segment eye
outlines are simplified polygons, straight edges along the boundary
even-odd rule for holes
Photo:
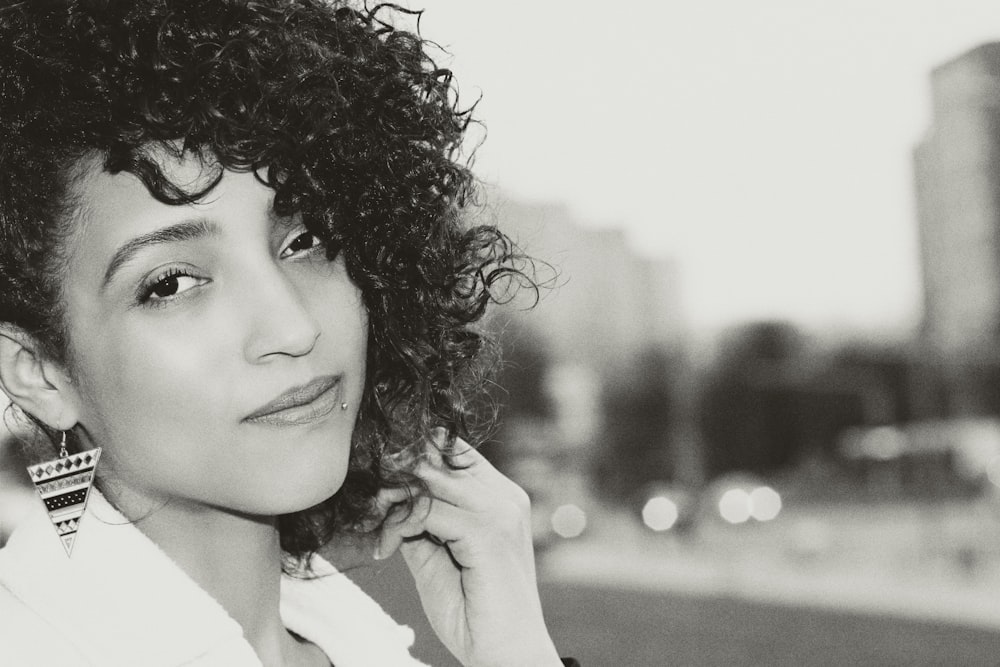
[[[146,304],[171,300],[193,288],[205,284],[207,280],[189,274],[185,269],[173,267],[157,274],[140,288],[139,297],[139,303]]]
[[[315,235],[307,231],[303,231],[295,234],[290,241],[280,253],[280,258],[287,258],[297,254],[310,254],[322,248],[323,246],[322,241]]]

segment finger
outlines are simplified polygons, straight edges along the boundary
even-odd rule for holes
[[[428,462],[456,469],[467,469],[471,470],[481,464],[488,463],[484,457],[471,445],[461,438],[456,437],[449,447],[443,438],[434,440],[432,447],[437,454],[436,460],[429,457]],[[447,464],[442,463],[447,458]]]
[[[371,525],[372,529],[380,528],[389,523],[402,520],[406,517],[405,509],[410,507],[411,501],[419,493],[407,487],[395,487],[379,490],[374,499],[374,505],[373,521]]]
[[[380,489],[375,498],[376,507],[380,510],[383,515],[387,512],[394,506],[407,501],[416,495],[413,489],[405,487],[392,487]]]
[[[452,446],[448,447],[443,438],[435,438],[428,442],[426,448],[419,458],[417,467],[456,471],[463,470],[475,475],[484,474],[488,475],[497,472],[485,457],[472,446],[461,438],[456,438]],[[441,431],[443,434],[443,429],[436,429]]]
[[[478,450],[461,439],[457,439],[454,454],[449,455],[449,465],[439,466],[444,469],[455,471],[463,471],[489,485],[502,487],[511,484],[510,480],[494,467],[490,461]]]
[[[374,559],[379,560],[388,558],[397,550],[404,539],[418,535],[425,531],[424,524],[435,503],[428,496],[421,496],[414,501],[408,512],[401,512],[398,517],[393,517],[384,523],[375,548]]]
[[[502,503],[506,501],[521,503],[524,492],[518,485],[500,472],[476,450],[470,449],[461,455],[459,462],[464,467],[454,468],[443,465],[432,465],[426,461],[417,466],[413,472],[424,481],[432,495],[444,499],[453,504],[480,510],[484,509],[496,502]]]
[[[478,450],[467,442],[460,438],[456,438],[453,446],[448,453],[448,457],[453,466],[471,470],[481,465],[491,466]]]
[[[495,542],[500,536],[491,524],[490,517],[482,513],[477,514],[444,502],[434,501],[429,506],[429,511],[419,520],[414,520],[390,531],[386,548],[397,549],[403,544],[424,543],[440,548],[447,548],[456,566],[467,567],[474,565],[479,559],[497,551]]]
[[[446,547],[454,564],[465,568],[506,563],[512,558],[519,559],[524,555],[525,549],[530,553],[531,538],[530,524],[517,508],[512,506],[499,512],[495,511],[477,513],[436,500],[430,506],[430,510],[417,527],[411,527],[411,536],[422,536],[427,539],[419,539],[414,542],[435,542]]]
[[[444,467],[437,467],[424,463],[417,467],[414,472],[425,484],[428,492],[434,497],[442,500],[450,504],[474,510],[484,510],[493,502],[497,494],[495,489],[481,479],[474,476],[465,470],[454,470]]]
[[[423,442],[423,447],[419,448],[416,459],[418,463],[429,463],[430,465],[437,466],[443,465],[443,456],[448,448],[447,430],[443,427],[435,427],[430,430],[429,435]]]
[[[431,431],[420,457],[423,461],[435,466],[442,466],[446,458],[452,467],[470,467],[481,461],[486,461],[476,450],[473,446],[461,438],[456,436],[453,441],[449,443],[447,430],[443,427],[434,427]]]
[[[436,556],[441,546],[429,540],[411,540],[400,545],[399,550],[411,572],[416,573],[420,572],[432,558]]]
[[[392,556],[404,541],[419,537],[423,539],[415,541],[427,541],[441,547],[447,542],[470,536],[477,523],[473,514],[442,501],[424,496],[418,499],[410,513],[400,520],[385,522],[373,555],[376,560],[382,560]]]
[[[462,580],[463,568],[455,559],[448,547],[440,545],[428,539],[407,540],[400,546],[399,551],[412,575],[423,602],[428,602],[425,598],[428,590],[462,591],[464,595]]]

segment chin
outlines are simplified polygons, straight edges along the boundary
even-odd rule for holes
[[[346,465],[323,477],[312,475],[305,479],[297,478],[268,493],[268,510],[264,513],[273,515],[288,514],[304,510],[323,502],[337,493],[341,488],[346,477],[347,470]]]
[[[270,494],[248,499],[236,499],[230,502],[214,503],[221,507],[229,506],[230,510],[249,515],[265,517],[291,514],[311,508],[323,502],[332,496],[339,490],[341,485],[337,484],[315,489],[305,489],[299,488],[284,494]]]
[[[336,484],[331,484],[319,489],[315,493],[309,494],[300,494],[294,503],[288,503],[289,507],[280,513],[287,514],[308,509],[327,500],[333,496],[340,490],[343,485],[343,477],[341,477]]]
[[[345,480],[348,471],[351,447],[349,438],[341,439],[326,437],[316,439],[311,443],[298,443],[298,451],[292,455],[293,459],[279,469],[270,470],[271,478],[266,482],[267,493],[260,496],[276,509],[270,514],[287,514],[310,508],[326,500],[339,491]]]

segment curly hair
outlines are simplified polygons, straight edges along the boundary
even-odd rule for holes
[[[407,11],[390,5],[361,9],[323,0],[206,0],[177,4],[164,0],[64,0],[56,2],[0,2],[0,320],[24,329],[54,358],[65,362],[69,336],[63,325],[59,280],[73,166],[88,154],[102,156],[105,171],[134,173],[157,200],[171,205],[195,202],[216,186],[224,170],[252,171],[275,192],[273,206],[278,215],[301,215],[307,227],[325,242],[330,259],[340,253],[368,308],[369,336],[366,385],[353,438],[350,468],[340,492],[320,505],[278,518],[282,548],[299,561],[341,532],[364,532],[377,526],[372,500],[379,489],[415,481],[409,472],[435,427],[444,426],[451,446],[457,437],[474,440],[478,398],[483,395],[490,340],[475,326],[490,302],[525,277],[520,251],[495,226],[466,226],[461,215],[475,193],[475,179],[459,156],[472,109],[461,109],[450,71],[435,66],[420,35],[391,26],[384,12]],[[200,155],[219,172],[208,188],[191,192],[166,178],[152,149]]]

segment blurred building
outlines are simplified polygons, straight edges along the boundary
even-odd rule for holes
[[[499,463],[535,494],[536,505],[545,504],[542,489],[558,489],[552,503],[578,501],[582,493],[570,491],[586,479],[611,479],[603,473],[610,470],[623,480],[597,488],[620,496],[643,481],[639,472],[659,478],[671,473],[667,428],[662,424],[671,414],[669,385],[676,382],[670,362],[679,355],[684,337],[677,269],[673,261],[644,259],[629,246],[621,229],[592,229],[580,224],[567,207],[556,204],[517,202],[496,193],[482,214],[512,237],[521,249],[537,261],[537,279],[542,285],[535,308],[525,293],[509,307],[496,311],[492,323],[500,331],[507,365],[500,380],[506,390],[501,449],[508,460]]]
[[[677,266],[669,260],[653,260],[640,257],[627,244],[623,232],[618,229],[592,229],[581,225],[564,205],[534,204],[504,200],[493,203],[497,223],[531,256],[551,265],[551,270],[540,264],[539,277],[550,282],[542,291],[539,307],[529,311],[508,310],[518,326],[530,331],[533,338],[542,344],[548,357],[556,363],[590,366],[605,380],[616,377],[629,368],[635,355],[651,347],[673,348],[679,345],[683,329]]]
[[[928,377],[944,377],[946,388],[945,415],[994,414],[1000,411],[1000,42],[979,46],[934,69],[931,74],[933,120],[924,140],[916,147],[914,160],[925,300],[921,344]]]

